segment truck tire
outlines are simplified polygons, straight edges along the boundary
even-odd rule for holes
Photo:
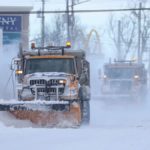
[[[81,109],[82,123],[83,124],[89,124],[90,120],[90,99],[86,99],[85,96],[85,94],[83,94],[83,88],[80,88],[79,93],[80,101]]]
[[[82,103],[82,123],[85,124],[89,124],[90,120],[90,105],[89,100],[83,100]]]

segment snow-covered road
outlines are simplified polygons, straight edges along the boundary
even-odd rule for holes
[[[0,149],[5,150],[66,150],[150,150],[150,145],[149,141],[150,137],[150,110],[148,105],[139,106],[138,104],[132,105],[125,105],[127,106],[119,105],[110,105],[103,103],[97,99],[92,98],[91,103],[91,121],[89,126],[82,126],[76,129],[60,128],[62,129],[54,128],[38,128],[34,127],[30,122],[22,121],[17,121],[11,116],[7,113],[1,112],[0,115]]]

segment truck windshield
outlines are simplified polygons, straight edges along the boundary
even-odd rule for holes
[[[25,74],[30,74],[40,72],[62,72],[71,74],[75,74],[75,71],[74,62],[72,58],[63,58],[65,59],[61,58],[42,58],[38,59],[27,59],[26,61],[25,70]]]
[[[105,74],[110,78],[117,79],[129,79],[134,77],[135,74],[136,76],[138,72],[136,68],[108,68],[105,70]]]

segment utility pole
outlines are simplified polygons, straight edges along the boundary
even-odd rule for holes
[[[72,44],[74,40],[74,28],[75,20],[74,11],[74,7],[75,3],[74,0],[71,0],[71,36],[72,34],[71,38]]]
[[[120,37],[121,33],[121,21],[119,19],[118,24],[118,43],[117,48],[118,46],[117,50],[118,48],[118,60],[121,60],[122,59],[121,54],[121,35]]]
[[[139,8],[138,21],[138,54],[137,52],[138,58],[138,63],[142,63],[142,58],[141,45],[141,15],[142,3],[139,4]]]
[[[70,20],[69,7],[69,0],[66,0],[66,9],[67,23],[67,41],[70,41]]]
[[[42,0],[42,14],[41,18],[42,16],[41,23],[41,46],[44,47],[45,39],[45,18],[44,14],[45,10],[45,0]]]
[[[66,0],[66,5],[67,19],[67,39],[68,41],[72,41],[72,37],[73,33],[74,23],[75,22],[74,19],[75,21],[74,16],[74,0],[71,0],[71,3],[70,0]]]
[[[67,23],[67,40],[73,42],[73,35],[75,34],[73,34],[75,22],[74,10],[74,6],[80,4],[90,1],[88,0],[83,1],[79,2],[81,1],[79,0],[76,2],[76,0],[66,0],[66,9]]]

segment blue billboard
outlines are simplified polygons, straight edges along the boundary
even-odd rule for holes
[[[3,44],[9,44],[15,42],[19,42],[21,39],[22,23],[22,17],[20,16],[0,16],[0,27],[3,31]]]
[[[21,26],[22,22],[21,24],[22,20],[21,22],[21,16],[0,16],[0,28],[4,29],[3,30],[3,32],[21,32]]]

